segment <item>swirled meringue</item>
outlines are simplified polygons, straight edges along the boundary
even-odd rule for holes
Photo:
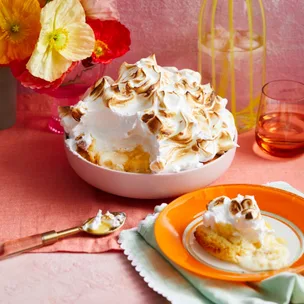
[[[115,81],[108,77],[104,77],[88,90],[82,100],[74,106],[60,108],[61,123],[68,136],[66,142],[72,151],[81,155],[91,162],[117,170],[146,173],[173,172],[197,168],[221,154],[238,145],[234,142],[236,131],[233,116],[226,108],[227,100],[216,95],[210,85],[201,85],[201,75],[197,72],[187,69],[179,70],[173,67],[162,67],[158,65],[154,55],[132,64],[123,63],[119,71],[119,78]],[[138,159],[138,164],[133,166]]]

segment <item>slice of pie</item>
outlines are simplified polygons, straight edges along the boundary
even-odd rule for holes
[[[246,196],[239,195],[235,198],[231,199],[225,196],[219,197],[213,200],[207,204],[207,210],[203,215],[203,221],[202,225],[198,226],[194,234],[197,241],[208,253],[222,260],[237,264],[246,269],[256,271],[278,269],[288,266],[289,252],[284,240],[276,237],[274,232],[262,216],[256,200],[253,196],[246,195]]]

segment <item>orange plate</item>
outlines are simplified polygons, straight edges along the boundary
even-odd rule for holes
[[[261,210],[270,212],[280,216],[294,223],[303,233],[304,229],[304,199],[289,192],[270,187],[257,185],[235,184],[230,185],[224,185],[205,188],[182,196],[178,198],[171,203],[161,212],[156,221],[155,226],[155,235],[157,243],[164,254],[173,262],[187,270],[198,275],[224,280],[237,281],[258,281],[283,271],[287,271],[299,273],[304,271],[304,254],[290,267],[275,271],[271,271],[252,273],[235,273],[213,268],[205,264],[201,263],[191,256],[185,248],[182,241],[184,231],[189,223],[201,215],[206,209],[206,204],[213,199],[220,196],[225,195],[231,198],[235,197],[239,194],[246,195],[254,195]]]

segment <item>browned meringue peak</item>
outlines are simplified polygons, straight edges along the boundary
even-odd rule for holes
[[[184,90],[192,89],[197,88],[199,84],[195,82],[189,82],[189,80],[185,78],[182,77],[179,81],[174,84],[174,85],[176,89],[180,89],[180,88]],[[169,77],[168,76],[164,76],[164,79],[169,79]]]
[[[171,92],[157,91],[154,96],[154,105],[158,106],[158,112],[161,117],[165,118],[169,118],[167,121],[169,122],[171,118],[174,118],[177,114],[178,116],[178,110],[176,109],[172,109],[173,106],[174,108],[174,103],[178,104],[179,95],[175,92]]]
[[[242,211],[242,208],[240,204],[237,200],[232,200],[229,207],[229,210],[232,215],[236,215],[238,213]]]
[[[164,160],[157,160],[151,163],[150,168],[155,172],[159,172],[169,164],[175,163],[178,162],[184,158],[184,157],[193,155],[197,154],[192,149],[187,147],[188,146],[178,145],[173,143],[169,141],[167,141],[165,145],[164,144],[163,149],[167,149],[166,155],[166,159]]]
[[[216,154],[215,150],[216,150],[215,146],[215,142],[211,140],[196,139],[196,144],[199,150],[198,149],[198,153],[204,157],[205,158],[209,160],[210,158],[211,157]]]
[[[104,99],[107,106],[108,107],[112,109],[112,108],[119,107],[124,107],[128,102],[133,101],[135,97],[135,93],[133,92],[129,92],[129,94],[120,94],[120,92],[116,92],[115,94],[112,94],[112,96]]]
[[[134,86],[130,81],[125,84],[121,84],[117,85],[117,84],[111,86],[112,91],[109,91],[104,94],[104,101],[108,107],[115,111],[119,111],[129,106],[129,110],[133,108],[129,113],[131,115],[135,114],[136,112],[141,111],[152,106],[154,102],[154,94],[157,89],[157,83],[152,84],[147,81],[143,83],[138,87]],[[138,103],[135,108],[133,105],[136,99]]]
[[[138,69],[139,69],[137,64],[131,64],[124,62],[121,66],[119,70],[119,76],[116,82],[126,82],[130,80],[138,77],[137,73]],[[146,58],[143,58],[142,61],[144,61],[145,65],[148,69],[152,69],[156,72],[154,73],[159,73],[159,71],[155,56],[155,54],[153,54]],[[127,71],[129,73],[124,73]]]
[[[73,106],[62,106],[58,107],[59,117],[62,118],[69,116],[71,116],[75,121],[79,122],[81,118],[85,113],[86,107],[82,105],[81,107]]]
[[[175,135],[171,137],[169,137],[170,141],[178,143],[178,144],[187,145],[192,142],[193,138],[192,137],[192,129],[194,125],[194,123],[190,121],[189,120],[182,112],[181,114],[181,118],[182,120],[180,122],[182,126],[182,129]]]
[[[171,118],[176,115],[175,113],[171,113],[171,114],[165,111],[159,110],[157,115],[157,113],[153,110],[149,109],[144,111],[141,117],[141,121],[146,124],[151,133],[157,136],[158,139],[165,139],[175,133],[175,129],[170,122],[170,118]]]
[[[244,209],[255,208],[256,207],[254,203],[251,199],[247,198],[246,198],[241,202],[241,206],[243,210]]]
[[[232,136],[230,133],[227,129],[223,129],[217,139],[218,145],[219,152],[220,151],[227,151],[235,147],[235,142],[234,144]]]
[[[110,87],[110,85],[114,82],[112,78],[108,77],[105,76],[97,81],[94,85],[91,92],[88,95],[92,97],[92,101],[93,100],[99,99],[98,98],[103,96],[105,90]]]
[[[154,55],[147,58],[143,59],[142,60],[145,65],[141,67],[137,64],[131,64],[123,63],[119,71],[120,75],[116,82],[117,83],[123,84],[127,85],[130,89],[135,91],[138,94],[143,94],[143,93],[147,96],[151,95],[151,91],[156,91],[160,84],[161,74],[158,68],[158,66]]]
[[[218,112],[213,111],[209,111],[205,110],[205,114],[207,118],[206,120],[207,120],[209,126],[209,130],[211,130],[211,138],[215,139],[220,133],[224,128],[223,124],[224,122],[221,116]]]
[[[198,123],[200,130],[204,131],[207,135],[210,129],[210,125],[208,117],[205,111],[205,110],[202,109],[198,111],[193,113],[194,116]]]
[[[259,218],[260,214],[259,210],[252,208],[248,208],[250,209],[246,209],[241,212],[242,215],[245,215],[245,219],[248,220],[253,220]]]
[[[75,121],[79,122],[81,118],[84,114],[84,110],[83,112],[82,109],[75,107],[77,108],[72,107],[71,114],[71,115],[74,119]]]
[[[157,139],[167,139],[177,133],[176,126],[172,122],[172,118],[175,118],[181,116],[181,122],[185,121],[184,120],[180,113],[176,113],[168,109],[168,105],[166,103],[166,96],[174,94],[167,92],[161,91],[155,93],[154,99],[154,104],[158,105],[158,109],[153,110],[149,109],[144,111],[142,117],[141,115],[141,120],[146,123],[151,133],[157,135]]]
[[[218,198],[207,203],[206,208],[208,210],[209,210],[214,207],[219,206],[223,204],[224,204],[225,198],[226,197],[218,197]]]
[[[71,113],[71,107],[69,106],[59,106],[58,109],[59,114],[60,118],[62,118],[70,115]]]
[[[158,103],[158,106],[160,110],[167,110],[169,107],[168,100],[168,96],[172,96],[174,94],[178,97],[178,95],[174,92],[166,92],[162,90],[160,91],[156,91],[155,94],[154,99],[154,103]]]
[[[144,114],[141,118],[141,119],[147,126],[152,134],[157,134],[159,131],[162,125],[162,123],[160,119],[155,115],[156,114],[152,111]]]
[[[186,156],[194,155],[196,154],[195,151],[192,150],[192,148],[187,146],[187,147],[180,148],[182,147],[176,147],[176,148],[173,154],[172,152],[172,157],[171,159],[170,157],[168,162],[178,161],[179,160]],[[174,154],[175,152],[175,156]]]
[[[220,111],[223,107],[222,101],[220,97],[216,96],[215,92],[213,91],[207,96],[205,96],[204,105],[206,109],[206,110],[215,112]]]
[[[196,108],[196,107],[205,108],[205,100],[208,96],[208,93],[205,92],[203,87],[202,85],[198,85],[195,87],[191,88],[188,86],[185,91],[185,94],[187,101],[191,107]]]
[[[75,142],[78,148],[79,148],[85,151],[89,151],[89,150],[93,151],[95,146],[96,140],[89,134],[82,133],[75,137]]]
[[[199,88],[196,92],[192,92],[186,91],[185,96],[186,94],[187,101],[189,104],[194,103],[193,107],[200,106],[202,106],[204,102],[204,96],[203,92],[201,88]],[[199,105],[196,105],[197,104]]]

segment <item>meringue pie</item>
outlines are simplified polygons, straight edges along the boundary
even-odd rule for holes
[[[179,70],[174,67],[162,67],[157,64],[154,54],[133,64],[123,63],[119,71],[119,78],[115,81],[109,77],[104,77],[97,81],[86,93],[82,100],[73,106],[59,108],[61,122],[67,136],[66,142],[70,150],[74,153],[97,165],[120,171],[143,173],[156,173],[177,172],[200,167],[218,157],[227,151],[237,146],[235,142],[236,128],[232,114],[226,109],[227,99],[217,96],[209,84],[201,85],[201,74],[188,69]]]
[[[246,196],[239,195],[235,198],[231,199],[225,196],[219,197],[208,203],[207,208],[203,215],[202,225],[198,226],[194,234],[197,241],[208,253],[222,260],[237,264],[243,268],[252,271],[273,270],[282,268],[288,265],[289,255],[289,251],[284,240],[276,236],[274,231],[262,216],[259,208],[254,196],[244,195]]]

